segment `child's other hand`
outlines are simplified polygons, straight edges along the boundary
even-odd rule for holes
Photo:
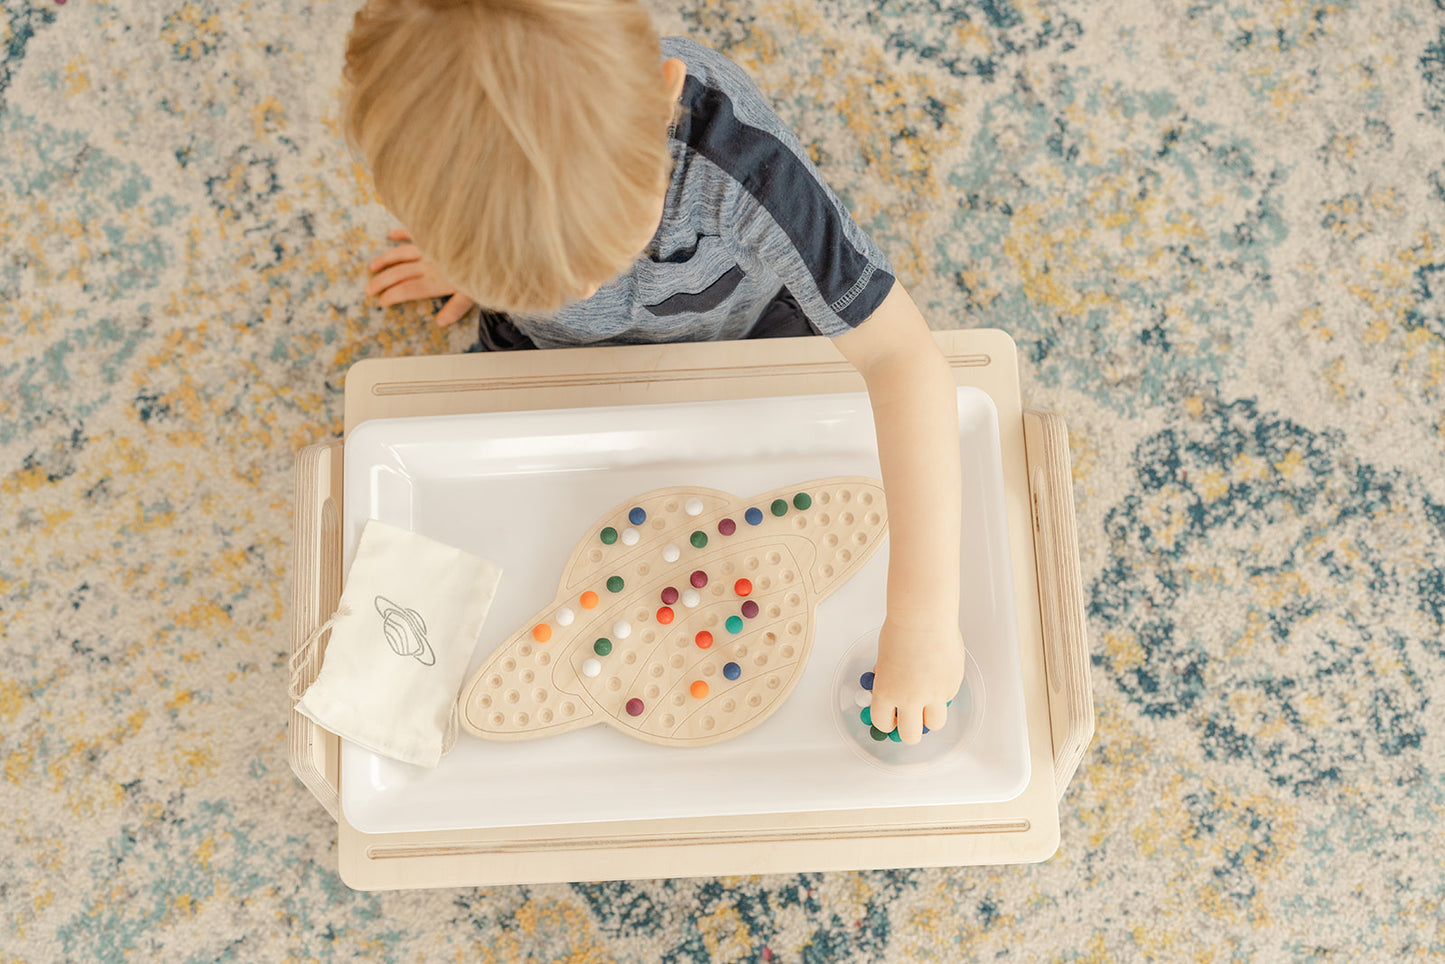
[[[380,304],[387,307],[410,300],[451,296],[436,316],[437,325],[446,327],[463,318],[476,302],[458,291],[457,286],[448,281],[437,266],[422,256],[405,228],[394,228],[388,234],[389,240],[409,242],[392,248],[369,263],[368,268],[373,275],[364,290],[368,296],[377,296]]]
[[[916,745],[922,737],[922,726],[927,725],[930,731],[943,727],[947,720],[947,704],[957,692],[964,676],[964,645],[955,619],[936,624],[920,623],[909,627],[891,616],[885,623],[880,634],[870,713],[875,727],[888,733],[894,726],[887,721],[895,720],[902,743]]]

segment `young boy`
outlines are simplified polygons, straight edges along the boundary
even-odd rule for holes
[[[382,202],[408,227],[390,232],[401,244],[373,261],[366,291],[388,306],[409,299],[451,296],[436,319],[450,325],[481,304],[481,344],[488,349],[711,340],[811,334],[826,335],[865,378],[891,517],[887,617],[881,633],[872,700],[874,724],[916,744],[924,727],[941,728],[963,674],[964,649],[958,625],[961,473],[954,383],[948,364],[887,260],[821,180],[800,146],[738,66],[686,38],[659,38],[638,0],[372,0],[357,14],[347,47],[345,135],[366,159]]]

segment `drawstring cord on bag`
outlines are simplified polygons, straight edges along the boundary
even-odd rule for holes
[[[352,611],[348,605],[343,603],[325,622],[311,633],[302,644],[291,656],[289,661],[290,679],[288,691],[290,699],[295,701],[300,699],[304,690],[301,681],[304,675],[315,676],[312,665],[319,648],[317,644],[323,634],[339,620],[351,615]]]
[[[343,603],[327,620],[314,630],[291,656],[289,660],[290,678],[288,689],[290,700],[299,701],[305,689],[301,681],[305,676],[316,677],[312,665],[319,650],[318,644],[322,636],[340,620],[353,614],[351,608]],[[459,734],[458,702],[454,700],[451,705],[443,735],[442,756],[446,755],[453,749]]]

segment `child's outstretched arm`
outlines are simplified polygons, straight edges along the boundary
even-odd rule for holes
[[[945,725],[948,703],[964,678],[964,648],[959,627],[961,464],[955,381],[917,306],[897,281],[884,301],[862,325],[833,339],[839,350],[863,374],[869,393],[889,514],[890,544],[886,617],[880,638],[871,705],[873,724],[887,732],[894,717],[903,743],[917,744],[925,724],[932,730]]]

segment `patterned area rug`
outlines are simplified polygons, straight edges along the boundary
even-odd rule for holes
[[[1445,170],[1445,3],[1440,0],[1176,0],[1096,4],[1074,0],[690,0],[655,13],[663,31],[691,34],[754,73],[938,327],[1004,328],[1022,348],[1026,399],[1069,419],[1099,722],[1095,744],[1061,807],[1062,848],[1043,865],[365,894],[336,877],[336,828],[288,771],[285,727],[292,462],[297,447],[340,433],[343,375],[360,358],[466,351],[476,332],[429,327],[430,304],[386,311],[362,296],[364,268],[393,224],[338,137],[336,100],[342,46],[354,4],[315,0],[0,0],[0,305],[0,812],[7,869],[0,881],[0,961],[474,960],[547,962],[1362,961],[1445,960]]]

